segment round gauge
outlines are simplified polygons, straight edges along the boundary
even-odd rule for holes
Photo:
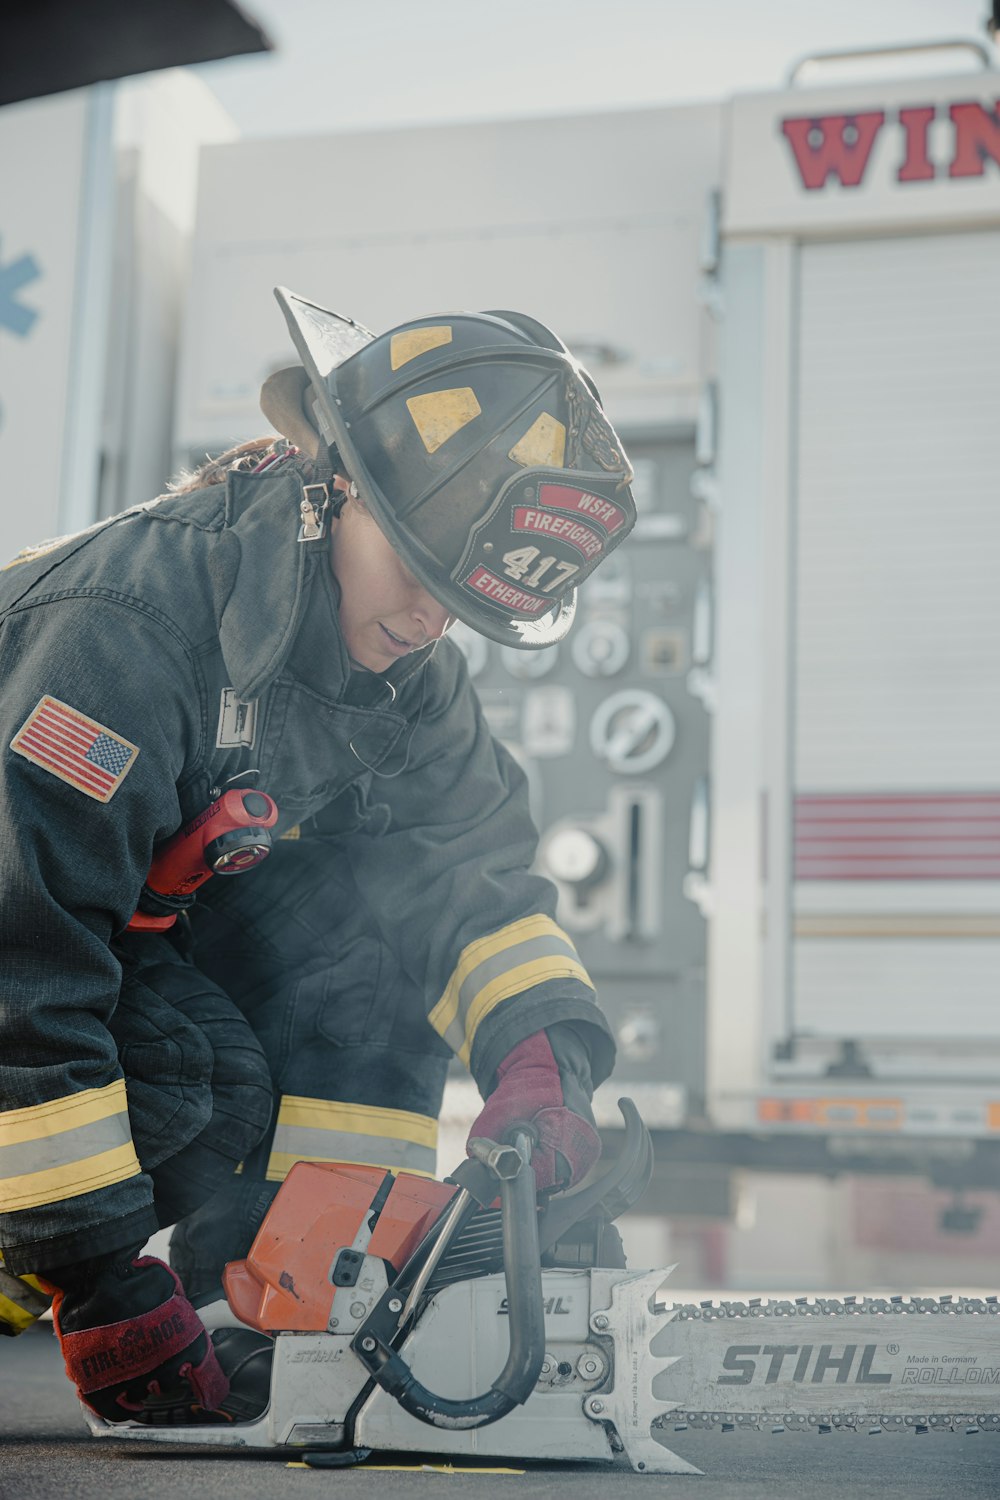
[[[583,674],[590,677],[605,677],[617,674],[626,664],[629,653],[629,639],[625,628],[616,620],[598,617],[587,621],[581,625],[572,637],[571,646],[574,663]]]
[[[602,876],[607,863],[607,856],[602,844],[587,830],[577,827],[565,827],[554,832],[545,843],[544,862],[554,878],[570,885],[581,886],[593,883]]]
[[[662,762],[670,752],[676,736],[676,726],[673,714],[665,702],[654,694],[644,689],[627,689],[612,695],[601,704],[594,714],[590,729],[591,749],[597,758],[606,761],[612,770],[621,774],[642,773],[650,770]]]
[[[505,646],[500,648],[501,659],[507,671],[516,678],[524,680],[537,679],[547,674],[555,666],[558,655],[558,645],[553,645],[537,650],[526,650]]]
[[[456,622],[448,632],[448,637],[465,656],[470,678],[477,678],[486,667],[488,659],[488,643],[486,638],[480,635],[461,622]]]
[[[661,1041],[660,1027],[655,1017],[649,1014],[637,1013],[626,1016],[616,1031],[621,1054],[631,1061],[648,1061],[654,1057],[660,1049]]]

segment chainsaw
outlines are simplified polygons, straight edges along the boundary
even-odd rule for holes
[[[225,1421],[180,1426],[106,1423],[84,1409],[91,1431],[101,1438],[286,1450],[317,1466],[348,1466],[378,1450],[546,1460],[626,1462],[643,1474],[700,1472],[669,1448],[673,1432],[706,1428],[881,1432],[1000,1431],[1000,1306],[996,1297],[766,1301],[670,1304],[662,1291],[671,1270],[629,1271],[614,1221],[638,1200],[653,1174],[651,1139],[632,1102],[623,1098],[624,1148],[617,1162],[595,1182],[537,1203],[527,1133],[510,1146],[470,1141],[470,1157],[444,1182],[363,1165],[296,1163],[278,1192],[245,1260],[226,1266],[223,1293],[199,1308],[233,1388]]]

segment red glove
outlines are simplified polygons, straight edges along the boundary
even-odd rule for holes
[[[498,1082],[470,1131],[470,1139],[481,1136],[500,1143],[511,1142],[517,1129],[526,1129],[536,1141],[531,1160],[539,1190],[569,1186],[581,1179],[599,1159],[601,1147],[584,1085],[577,1075],[560,1070],[548,1033],[543,1030],[520,1042],[497,1069]],[[572,1107],[568,1107],[563,1086],[572,1097]]]
[[[217,1410],[230,1391],[228,1381],[216,1358],[209,1336],[174,1272],[161,1259],[139,1255],[139,1246],[48,1273],[54,1290],[53,1318],[68,1374],[83,1402],[106,1421],[166,1424],[229,1420]]]

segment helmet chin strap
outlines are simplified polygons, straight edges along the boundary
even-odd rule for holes
[[[331,488],[338,493],[331,503],[332,512],[335,517],[339,517],[348,498],[356,500],[360,497],[356,483],[335,472],[332,479]],[[330,456],[330,451],[328,447],[325,452]]]

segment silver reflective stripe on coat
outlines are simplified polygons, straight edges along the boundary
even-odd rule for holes
[[[40,1104],[0,1113],[0,1210],[11,1212],[62,1201],[125,1180],[141,1171],[132,1143],[124,1079],[120,1079],[102,1088],[86,1090]]]
[[[421,1114],[379,1106],[348,1103],[295,1096],[283,1096],[266,1175],[270,1181],[282,1181],[296,1161],[355,1163],[431,1176],[435,1175],[437,1147],[437,1120]]]

